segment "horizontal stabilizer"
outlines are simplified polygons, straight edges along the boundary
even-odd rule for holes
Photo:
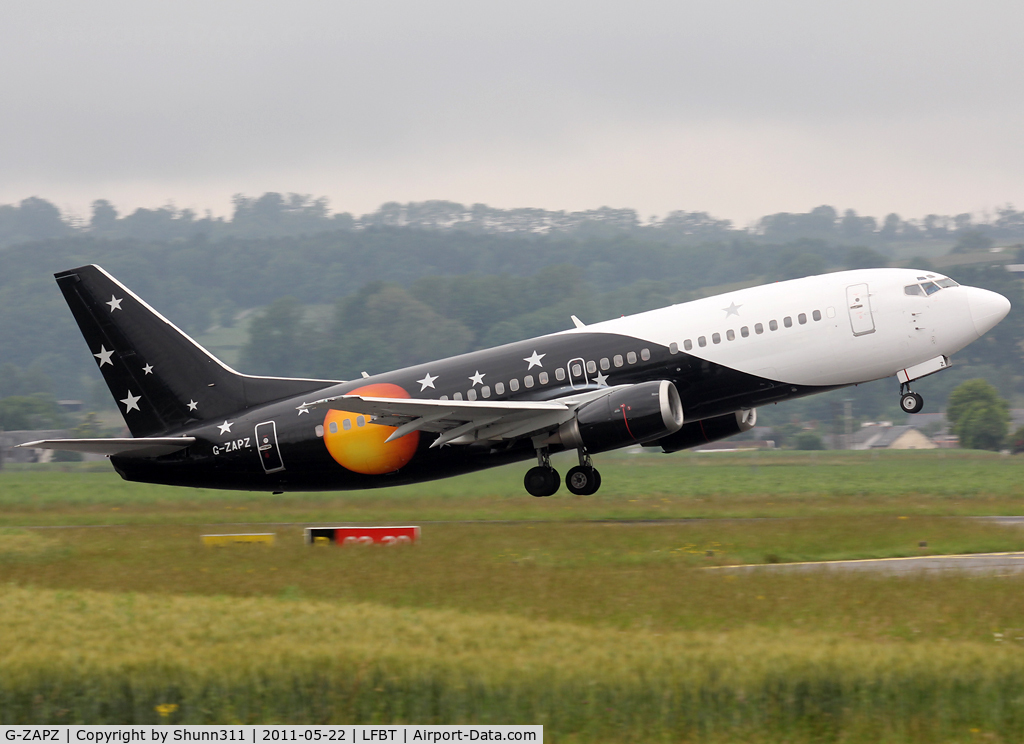
[[[151,438],[122,438],[42,440],[24,443],[16,446],[23,448],[61,450],[120,457],[154,457],[170,454],[186,448],[196,441],[196,437],[153,437]]]

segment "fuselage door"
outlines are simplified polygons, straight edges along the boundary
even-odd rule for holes
[[[588,381],[585,361],[581,358],[577,358],[569,361],[567,365],[567,371],[570,384],[572,388],[576,389],[587,385]]]
[[[870,297],[867,284],[863,283],[849,286],[846,291],[848,308],[853,335],[860,336],[873,333],[875,329],[870,303]]]
[[[278,445],[276,430],[276,424],[273,420],[258,424],[255,428],[257,447],[265,473],[277,472],[285,469]]]

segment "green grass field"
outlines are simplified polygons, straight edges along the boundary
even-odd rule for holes
[[[602,456],[603,489],[597,497],[531,498],[521,491],[521,466],[412,487],[348,494],[256,494],[132,485],[95,466],[7,469],[0,476],[0,722],[158,722],[157,704],[178,704],[174,722],[437,722],[544,723],[549,741],[1012,742],[1024,739],[1024,576],[722,573],[707,567],[733,564],[1024,550],[1024,529],[971,518],[1022,513],[1023,459],[965,452],[823,453]],[[346,548],[303,545],[302,522],[421,523],[423,539],[417,546]],[[275,546],[202,547],[201,533],[275,531]]]

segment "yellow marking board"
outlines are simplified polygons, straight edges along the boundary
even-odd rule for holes
[[[248,534],[222,534],[202,535],[201,538],[202,543],[207,546],[219,546],[235,544],[258,544],[273,545],[275,541],[275,533],[252,533]]]

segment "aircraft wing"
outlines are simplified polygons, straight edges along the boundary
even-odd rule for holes
[[[133,457],[154,457],[173,453],[187,447],[196,441],[196,437],[151,437],[145,438],[62,439],[42,440],[24,443],[15,446],[23,448],[61,450],[112,456]]]
[[[448,443],[467,444],[480,441],[517,439],[551,430],[572,419],[578,406],[609,394],[614,388],[603,388],[549,401],[461,401],[428,399],[384,398],[355,395],[344,395],[302,404],[299,409],[332,409],[370,416],[374,423],[398,428],[386,441],[392,441],[417,430],[436,432],[442,435],[430,445],[435,448]]]

